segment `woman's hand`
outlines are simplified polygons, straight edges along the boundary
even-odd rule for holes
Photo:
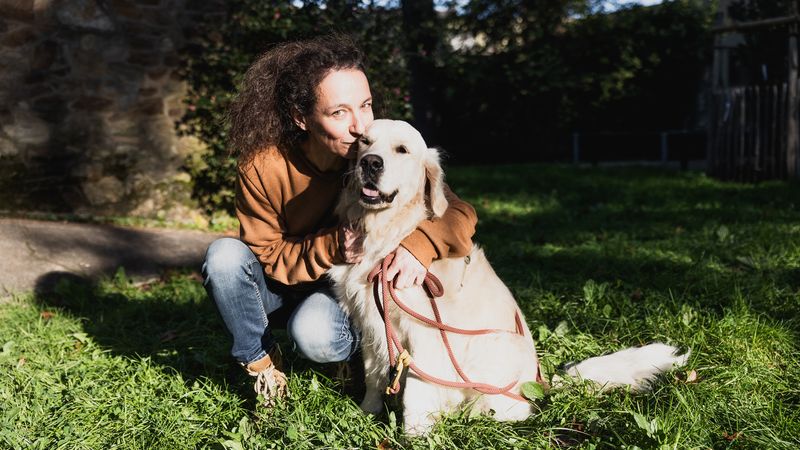
[[[363,243],[364,237],[362,233],[356,230],[349,223],[341,225],[340,230],[340,246],[346,263],[352,264],[360,262],[363,256]]]
[[[404,247],[400,246],[394,251],[394,258],[392,262],[389,266],[385,275],[389,280],[393,280],[395,289],[401,289],[415,285],[421,285],[423,282],[427,273],[425,266],[421,263]]]

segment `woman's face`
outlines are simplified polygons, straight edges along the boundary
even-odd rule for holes
[[[300,127],[308,132],[308,149],[318,154],[328,152],[344,158],[355,159],[357,150],[357,139],[373,121],[372,98],[367,78],[362,71],[354,69],[332,71],[322,80],[317,89],[317,102],[310,116],[295,118]]]

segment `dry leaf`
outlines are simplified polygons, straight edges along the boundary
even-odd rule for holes
[[[177,338],[178,334],[175,330],[171,329],[162,333],[159,337],[159,338],[162,343],[171,341]]]
[[[686,384],[695,383],[698,381],[698,375],[696,370],[690,370],[688,371],[678,371],[673,374],[675,380]]]
[[[54,313],[50,311],[43,311],[40,313],[40,317],[44,320],[47,321],[51,319],[55,316],[55,313]]]
[[[149,279],[133,282],[131,285],[136,288],[146,292],[152,289],[153,285],[160,280],[157,278],[147,278]]]
[[[391,446],[390,447],[390,442],[388,438],[385,438],[383,441],[378,444],[377,449],[378,450],[393,450]]]
[[[192,281],[197,281],[202,283],[204,281],[203,277],[201,273],[196,271],[194,271],[189,274],[189,279],[194,280]]]
[[[637,301],[640,300],[643,296],[641,289],[637,288],[631,293],[630,298]]]
[[[730,434],[726,432],[723,432],[723,438],[728,441],[733,441],[741,437],[742,433],[739,431]]]

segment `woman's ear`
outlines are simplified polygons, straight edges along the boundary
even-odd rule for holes
[[[299,113],[299,111],[294,110],[292,114],[292,118],[295,123],[301,130],[306,131],[307,131],[305,118]]]
[[[440,163],[439,150],[434,148],[429,148],[427,157],[425,161],[427,203],[433,217],[436,218],[442,217],[449,205],[444,193],[444,175]]]

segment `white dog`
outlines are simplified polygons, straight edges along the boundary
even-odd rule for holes
[[[357,164],[348,186],[343,190],[337,209],[339,217],[358,226],[365,235],[363,259],[359,263],[334,266],[328,272],[342,305],[362,334],[362,349],[366,378],[366,395],[360,407],[367,412],[376,413],[383,409],[382,395],[388,383],[389,353],[383,318],[374,300],[374,287],[367,276],[422,220],[441,216],[447,208],[438,151],[428,148],[418,131],[403,121],[375,120],[360,140]],[[533,339],[512,294],[494,272],[481,249],[475,245],[467,258],[451,258],[434,261],[428,270],[442,281],[444,296],[437,300],[443,323],[463,329],[494,329],[507,331],[481,335],[447,334],[455,358],[471,381],[502,387],[514,383],[509,395],[484,394],[474,389],[443,386],[426,380],[413,371],[409,372],[403,393],[404,427],[408,433],[425,433],[441,413],[451,411],[468,402],[482,412],[494,411],[496,420],[523,420],[531,414],[531,404],[518,396],[521,383],[537,379],[539,366]],[[642,390],[656,374],[685,363],[688,355],[676,356],[676,348],[662,344],[652,344],[644,347],[627,349],[611,355],[589,359],[568,369],[567,374],[595,381],[603,386],[630,385],[633,389]],[[438,329],[414,318],[391,303],[388,309],[391,325],[418,368],[434,377],[455,382],[463,381],[452,364]],[[430,299],[423,287],[413,286],[396,294],[415,311],[432,318]]]

